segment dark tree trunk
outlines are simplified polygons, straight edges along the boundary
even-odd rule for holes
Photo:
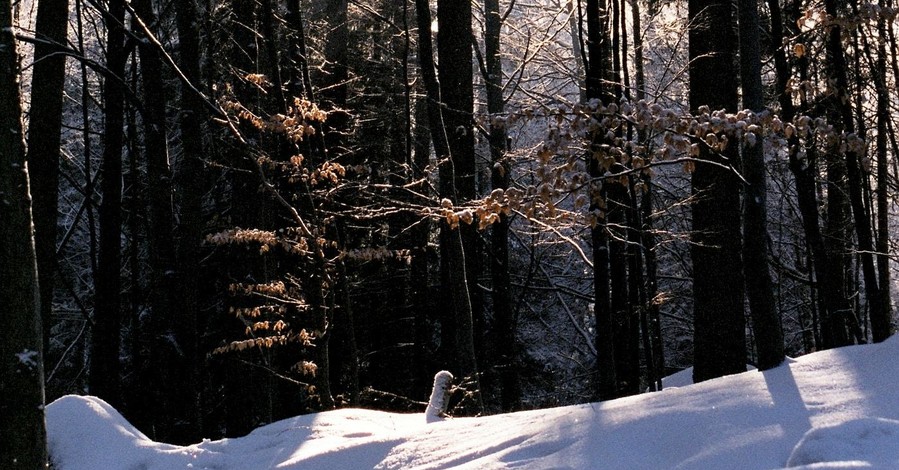
[[[151,28],[157,23],[151,0],[136,0],[134,6],[137,18],[144,26],[134,26],[137,35],[143,39],[138,46],[143,107],[142,118],[147,175],[148,229],[147,235],[150,266],[150,301],[151,313],[147,324],[141,325],[150,347],[144,362],[148,367],[145,378],[149,387],[147,395],[149,399],[142,408],[148,426],[147,431],[160,440],[181,443],[189,442],[190,428],[196,423],[187,423],[185,417],[192,413],[186,407],[192,404],[192,394],[181,395],[188,389],[169,385],[174,377],[183,377],[189,373],[189,361],[183,356],[182,339],[174,334],[175,314],[186,314],[179,302],[175,256],[172,174],[169,161],[166,115],[167,99],[162,76],[162,61],[145,28]]]
[[[849,311],[849,307],[845,292],[840,258],[834,258],[833,250],[827,248],[834,243],[830,238],[826,243],[820,226],[816,188],[817,165],[814,150],[810,149],[806,159],[801,159],[798,154],[799,139],[794,135],[790,140],[789,167],[795,178],[798,205],[806,241],[811,253],[812,266],[822,307],[820,311],[823,335],[818,335],[819,328],[815,327],[815,338],[822,336],[821,342],[825,348],[848,344],[849,340],[844,321],[839,317]],[[778,47],[773,50],[777,80],[778,100],[781,106],[781,117],[784,122],[791,122],[797,114],[787,86],[792,75],[787,57],[783,47]],[[785,22],[782,18],[781,9],[778,0],[767,0],[771,19],[771,32],[774,44],[782,44],[785,36],[783,29],[785,24],[794,24],[799,14],[794,14]],[[801,62],[807,62],[807,57],[797,59]]]
[[[644,173],[640,176],[645,189],[640,204],[640,218],[641,222],[640,239],[646,269],[643,311],[646,317],[644,334],[649,336],[649,344],[646,356],[651,363],[647,364],[649,380],[655,391],[662,390],[662,378],[665,373],[659,303],[655,300],[658,293],[656,243],[652,225],[653,203],[653,186],[651,174]],[[634,65],[635,75],[635,96],[638,101],[645,98],[645,79],[643,47],[643,31],[641,27],[639,1],[631,0],[631,9],[633,24]],[[638,131],[638,137],[641,142],[646,140],[645,131]]]
[[[874,342],[881,342],[893,334],[890,288],[891,284],[889,248],[889,205],[888,128],[890,95],[887,87],[886,42],[886,26],[884,18],[880,18],[878,24],[877,66],[873,72],[876,76],[877,98],[877,137],[876,141],[877,163],[877,226],[876,241],[878,278],[880,290],[878,299],[870,299],[869,302],[878,302],[880,315],[876,318],[872,315],[872,332]],[[878,326],[874,327],[875,322]]]
[[[511,287],[509,267],[509,217],[501,213],[499,218],[491,227],[491,261],[492,297],[497,356],[497,366],[500,370],[501,400],[502,410],[507,412],[519,409],[521,405],[521,386],[519,380],[518,344],[516,338],[516,323],[511,298]],[[500,39],[502,23],[498,0],[484,0],[485,26],[485,48],[487,109],[490,116],[489,139],[491,158],[491,182],[494,189],[508,189],[511,178],[511,164],[505,156],[507,135],[505,124],[500,115],[504,110],[502,63],[500,53]]]
[[[475,167],[473,114],[472,19],[471,3],[453,0],[439,0],[437,4],[439,28],[437,34],[438,69],[444,129],[448,141],[449,153],[440,165],[440,193],[455,203],[465,203],[476,198],[476,171]],[[459,364],[463,377],[472,377],[477,374],[475,340],[481,335],[478,326],[483,325],[480,295],[477,285],[479,266],[477,255],[478,236],[475,223],[463,224],[456,229],[442,227],[441,243],[448,258],[442,266],[444,288],[452,292]],[[460,292],[458,282],[465,280],[466,288]],[[461,246],[456,246],[456,237],[461,238]]]
[[[611,399],[617,397],[616,356],[614,337],[614,327],[610,294],[610,263],[609,242],[604,220],[599,220],[591,229],[592,254],[594,267],[594,290],[595,348],[597,352],[595,398],[602,400]],[[604,0],[588,0],[586,5],[587,33],[586,96],[588,100],[597,99],[607,105],[611,98],[605,82],[611,71],[611,50],[609,44],[610,35],[606,14],[606,4]],[[598,150],[602,143],[603,136],[593,136],[590,150],[587,156],[587,167],[592,181],[588,190],[590,198],[590,210],[595,213],[604,210],[601,195],[603,169],[600,165],[600,161],[604,156]]]
[[[876,271],[873,258],[874,246],[870,220],[865,209],[862,185],[863,172],[860,166],[858,153],[848,145],[845,154],[845,173],[859,251],[864,277],[865,294],[872,320],[872,329],[876,331],[875,335],[882,340],[889,336],[889,311],[884,311],[881,303]],[[839,135],[843,132],[850,135],[856,131],[849,91],[846,60],[842,43],[842,26],[835,25],[827,31],[826,47],[830,78],[834,83],[836,93],[828,100],[834,119],[834,131]],[[835,18],[838,14],[836,0],[824,0],[825,12]]]
[[[90,393],[106,400],[114,406],[120,406],[120,337],[122,321],[121,314],[121,244],[122,222],[121,204],[122,196],[122,157],[124,106],[124,94],[122,78],[125,74],[126,56],[123,25],[125,8],[123,0],[114,0],[109,3],[109,15],[106,19],[107,35],[106,47],[108,76],[104,79],[104,107],[103,160],[101,166],[101,185],[102,199],[99,209],[99,233],[98,276],[95,280],[94,325],[91,348]]]
[[[325,45],[325,63],[324,67],[325,89],[321,94],[321,99],[325,102],[324,107],[331,110],[323,126],[324,142],[329,159],[336,159],[350,165],[351,153],[347,147],[347,137],[352,126],[350,115],[347,111],[349,69],[348,65],[349,41],[348,4],[347,0],[329,0],[326,4],[325,15],[328,21],[329,34]],[[341,273],[337,288],[343,300],[337,307],[331,322],[334,334],[330,344],[332,371],[346,371],[345,377],[340,377],[341,374],[333,374],[332,384],[345,383],[351,395],[358,395],[359,383],[359,370],[358,365],[359,353],[356,340],[354,312],[351,302],[350,289],[344,265],[338,267]],[[356,248],[345,244],[354,242],[347,240],[346,226],[341,225],[339,238],[343,241],[343,247],[347,249]]]
[[[772,281],[769,269],[767,242],[767,193],[764,155],[762,136],[758,136],[756,144],[743,144],[743,172],[747,182],[744,204],[744,237],[743,254],[746,286],[758,358],[757,367],[761,370],[773,368],[784,361],[784,338],[781,317],[776,308]],[[739,0],[739,35],[741,76],[743,107],[758,113],[764,110],[764,99],[761,78],[761,60],[759,30],[758,0]]]
[[[183,154],[173,180],[173,184],[179,197],[179,222],[176,228],[176,239],[180,304],[183,312],[174,319],[177,338],[184,352],[187,370],[184,394],[185,407],[189,414],[185,418],[188,424],[184,429],[184,437],[194,442],[201,436],[203,425],[200,372],[203,363],[199,348],[199,326],[201,322],[200,244],[203,235],[202,214],[202,199],[205,188],[203,157],[204,122],[207,118],[202,98],[182,84],[180,96],[182,107],[179,117],[181,149]],[[200,37],[194,24],[199,14],[194,0],[177,1],[175,12],[179,43],[179,66],[187,79],[197,88],[200,84]]]
[[[628,273],[628,249],[627,245],[628,233],[623,228],[628,226],[626,215],[630,205],[628,187],[623,185],[616,179],[607,179],[603,184],[607,208],[606,213],[609,253],[609,285],[611,294],[610,303],[613,326],[612,334],[615,356],[616,396],[624,396],[639,393],[640,388],[639,375],[639,333],[638,320],[634,315],[633,305],[630,301],[629,277],[634,273]],[[620,167],[616,166],[611,169],[615,173]]]
[[[637,248],[640,224],[633,192],[633,179],[628,175],[626,183],[622,181],[612,185],[618,195],[613,202],[621,212],[621,229],[617,230],[615,244],[620,244],[621,256],[613,256],[612,277],[613,303],[618,299],[619,306],[615,307],[619,331],[616,332],[616,363],[619,394],[623,396],[641,393],[640,374],[640,340],[641,320],[640,303],[642,276],[642,260]],[[631,87],[628,60],[628,45],[626,0],[613,0],[613,12],[618,21],[613,21],[613,43],[619,63],[615,76],[617,85],[615,91],[616,100],[631,99]],[[625,137],[630,141],[633,137],[633,130],[631,126],[619,130],[618,134]],[[620,250],[616,248],[613,253]]]
[[[261,31],[264,44],[266,59],[266,66],[267,76],[272,84],[271,88],[272,92],[271,95],[275,102],[273,109],[282,114],[287,112],[288,101],[284,91],[284,81],[282,77],[280,63],[280,42],[275,28],[276,14],[276,9],[271,0],[260,0],[261,10],[260,14],[262,30]],[[285,158],[290,156],[283,155],[279,155],[275,158]]]
[[[410,295],[415,324],[415,353],[413,387],[412,397],[427,397],[432,387],[434,370],[430,366],[432,359],[432,335],[431,326],[434,319],[431,313],[432,309],[429,292],[429,249],[428,242],[432,227],[429,219],[425,218],[415,225],[412,235],[414,245],[410,267]],[[421,181],[421,194],[429,194],[425,170],[429,162],[431,142],[428,119],[428,103],[426,98],[417,100],[415,108],[414,148],[412,174],[414,180]]]
[[[59,164],[62,117],[63,91],[65,76],[65,56],[54,53],[67,44],[68,0],[44,0],[38,2],[35,35],[41,42],[35,43],[27,156],[33,197],[33,212],[35,228],[35,238],[41,294],[41,315],[43,327],[43,341],[45,353],[49,351],[49,336],[52,323],[52,305],[56,271],[56,254]]]
[[[701,144],[701,159],[713,161],[732,169],[698,162],[691,179],[693,191],[691,249],[693,269],[694,317],[694,378],[696,382],[734,373],[745,371],[746,358],[743,279],[741,251],[740,182],[733,173],[738,166],[739,153],[736,144],[732,143],[718,153]],[[737,74],[734,61],[735,21],[731,2],[716,0],[689,0],[688,11],[690,20],[689,41],[690,108],[695,114],[703,104],[713,110],[737,111]]]
[[[23,136],[21,105],[19,90],[19,67],[13,31],[12,9],[9,0],[0,3],[0,109],[4,109],[0,116],[0,183],[0,193],[5,201],[0,205],[0,269],[0,331],[3,335],[0,339],[0,426],[0,467],[12,469],[37,469],[46,467],[48,457],[44,411],[43,340],[34,235],[32,227],[31,202]]]
[[[290,61],[290,68],[288,73],[287,90],[289,96],[304,98],[313,101],[311,81],[308,70],[308,64],[305,35],[305,25],[299,0],[287,0],[287,13],[285,20],[290,31],[287,43],[287,50]]]
[[[472,308],[465,266],[465,256],[460,229],[453,230],[444,222],[441,226],[441,289],[448,307],[443,318],[444,341],[453,343],[443,345],[455,360],[453,367],[464,376],[470,376],[476,379],[477,364],[475,356],[472,314]],[[453,90],[449,84],[438,83],[433,56],[430,7],[426,0],[416,0],[416,11],[419,34],[419,60],[428,103],[428,121],[431,131],[432,141],[438,160],[454,160],[449,139],[450,135],[456,136],[453,146],[463,147],[459,139],[471,134],[471,112],[464,121],[461,135],[457,135],[449,117],[444,117],[444,108],[451,105],[442,101],[441,96],[445,91],[465,95],[465,90]],[[443,5],[450,10],[443,10],[448,25],[459,20],[451,19],[454,8],[464,16],[467,9],[469,21],[466,25],[455,25],[461,29],[461,34],[468,32],[464,39],[456,39],[459,55],[467,57],[464,64],[456,64],[459,68],[468,69],[468,96],[472,98],[471,83],[471,55],[470,4],[463,5],[444,0]],[[442,197],[454,200],[454,179],[448,163],[443,163],[440,172],[440,192]],[[448,49],[441,61],[453,62],[453,54],[445,40],[442,48]],[[454,27],[448,26],[445,37]],[[466,80],[461,80],[456,86],[461,86]]]

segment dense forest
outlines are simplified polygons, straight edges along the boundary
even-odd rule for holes
[[[435,372],[448,369],[455,377],[449,413],[469,416],[611,399],[660,390],[662,377],[692,365],[695,381],[779,365],[786,357],[852,344],[883,341],[894,332],[897,208],[899,189],[897,11],[890,0],[862,3],[845,0],[174,0],[7,0],[0,2],[0,375],[0,467],[37,468],[47,460],[42,404],[66,394],[98,395],[154,440],[187,444],[205,437],[236,436],[283,417],[341,407],[423,412]]]

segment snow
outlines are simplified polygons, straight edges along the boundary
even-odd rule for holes
[[[440,371],[435,375],[433,387],[425,413],[428,422],[440,420],[446,410],[448,397],[451,392],[453,376],[449,371]]]
[[[297,417],[261,427],[245,437],[204,442],[183,447],[152,442],[103,401],[93,397],[66,396],[46,407],[51,456],[58,470],[117,469],[162,470],[184,468],[228,470],[233,469],[501,469],[650,469],[880,469],[899,468],[899,361],[899,337],[878,345],[855,346],[806,355],[767,372],[752,371],[692,385],[683,380],[677,388],[606,402],[476,418],[454,418],[428,422],[424,414],[400,414],[358,409],[346,409]]]
[[[39,355],[37,351],[29,350],[26,349],[19,353],[16,353],[19,363],[26,368],[31,369],[37,367],[37,360]]]

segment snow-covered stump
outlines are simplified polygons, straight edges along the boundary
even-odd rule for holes
[[[445,416],[446,409],[451,391],[451,387],[454,376],[449,372],[444,370],[437,373],[434,378],[434,382],[432,390],[425,414],[427,422],[432,422],[440,420]]]

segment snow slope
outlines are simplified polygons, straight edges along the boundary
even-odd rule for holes
[[[347,409],[297,417],[263,427],[242,438],[207,441],[184,447],[153,442],[133,427],[105,402],[93,397],[66,396],[47,406],[50,451],[58,470],[136,469],[163,470],[184,468],[205,469],[482,469],[505,468],[538,469],[767,469],[783,468],[826,469],[899,469],[899,338],[894,337],[882,344],[825,351],[803,357],[766,372],[753,371],[693,385],[606,402],[478,418],[459,418],[427,422],[424,414],[398,414],[356,409]]]

